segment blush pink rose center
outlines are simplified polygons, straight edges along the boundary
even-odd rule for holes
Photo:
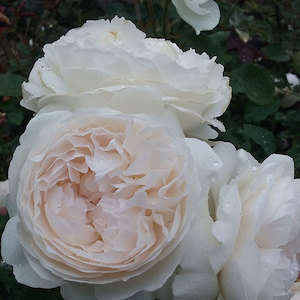
[[[150,268],[153,261],[166,255],[178,244],[187,220],[188,164],[184,146],[160,127],[152,125],[139,118],[121,115],[101,116],[91,112],[81,117],[78,115],[63,121],[64,125],[48,136],[31,151],[21,173],[17,203],[23,230],[31,234],[32,238],[21,236],[21,242],[24,248],[42,262],[44,266],[55,274],[67,280],[97,283],[112,282],[125,277],[129,278],[141,272],[140,268]]]

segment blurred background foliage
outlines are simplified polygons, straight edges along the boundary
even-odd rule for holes
[[[80,26],[88,19],[111,18],[117,14],[131,20],[150,37],[164,37],[171,40],[184,50],[194,48],[198,53],[207,52],[210,57],[216,57],[216,61],[224,65],[224,74],[229,76],[233,92],[231,104],[221,119],[227,129],[226,133],[221,133],[218,139],[231,142],[238,148],[244,148],[261,161],[272,153],[281,153],[290,155],[295,160],[296,176],[300,176],[300,88],[299,83],[290,84],[285,74],[292,73],[300,78],[300,0],[230,0],[216,0],[221,10],[221,19],[219,24],[213,31],[203,32],[197,37],[193,28],[180,19],[170,0],[29,0],[23,1],[1,0],[0,6],[0,180],[5,180],[7,176],[8,166],[15,148],[22,133],[33,114],[19,105],[21,98],[21,84],[28,76],[35,61],[43,55],[42,48],[44,44],[53,42],[72,28]],[[3,263],[0,266],[0,299],[10,300],[43,299],[61,299],[57,289],[47,291],[25,287],[15,282],[11,268]],[[0,233],[3,230],[7,216],[0,216]]]

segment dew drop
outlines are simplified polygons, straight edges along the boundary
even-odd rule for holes
[[[219,163],[215,161],[213,164],[214,167],[218,167],[219,165]]]

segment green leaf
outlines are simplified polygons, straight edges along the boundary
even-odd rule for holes
[[[277,62],[286,62],[290,60],[290,56],[286,54],[279,43],[275,43],[277,44],[271,44],[267,46],[262,49],[267,56],[272,60],[276,61]]]
[[[225,131],[227,132],[224,132],[220,133],[220,140],[227,141],[232,143],[238,148],[242,148],[246,150],[246,151],[250,151],[251,149],[251,143],[249,137],[244,134],[243,129],[244,128],[238,127],[234,128],[230,128]]]
[[[280,102],[277,98],[275,102],[270,104],[271,105],[267,105],[261,106],[263,105],[257,105],[252,102],[250,102],[246,103],[245,108],[245,118],[246,122],[258,122],[264,120],[269,116],[275,113],[279,109],[280,105]]]
[[[231,84],[234,93],[240,92],[245,94],[252,101],[260,105],[264,105],[273,103],[275,101],[274,94],[275,87],[274,82],[269,73],[266,69],[258,65],[254,64],[246,64],[232,71],[231,76]]]
[[[226,43],[230,33],[229,31],[220,31],[215,33],[210,34],[202,33],[198,36],[193,33],[186,34],[182,36],[182,42],[186,45],[185,50],[187,50],[191,48],[195,49],[198,54],[204,52],[208,53],[210,57],[217,56],[217,62],[221,63],[224,65],[228,64],[233,57],[226,52],[227,47]]]
[[[10,73],[6,73],[8,74],[0,74],[0,96],[13,96],[17,97],[21,96],[21,85],[25,78],[19,75],[14,74]]]
[[[298,111],[299,110],[292,110],[288,111],[275,113],[275,120],[281,122],[281,125],[283,125],[287,128],[297,129],[299,130],[300,127],[300,115]],[[298,130],[298,133],[300,132]]]
[[[261,146],[266,154],[269,155],[275,152],[276,148],[275,139],[275,137],[272,132],[264,128],[256,126],[244,124],[243,129],[244,129],[244,133],[257,144]]]

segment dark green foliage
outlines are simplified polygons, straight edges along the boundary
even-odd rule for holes
[[[7,74],[0,74],[0,96],[13,96],[17,97],[20,96],[21,92],[21,85],[25,78],[19,75],[14,74],[10,73],[5,73]]]
[[[243,1],[217,0],[221,13],[220,24],[212,32],[202,32],[198,37],[190,26],[180,19],[171,2],[165,19],[163,11],[165,0],[48,0],[28,0],[24,1],[2,0],[0,6],[0,12],[7,16],[10,22],[0,21],[0,180],[5,180],[12,154],[25,127],[31,117],[32,113],[20,107],[21,93],[20,85],[27,77],[36,59],[42,56],[42,46],[46,43],[52,42],[72,28],[80,26],[88,19],[111,18],[116,14],[131,20],[150,37],[165,37],[175,42],[184,50],[194,48],[199,53],[206,51],[210,57],[217,56],[216,61],[224,65],[225,75],[230,77],[233,94],[230,106],[221,118],[227,130],[219,135],[219,139],[232,142],[237,148],[244,148],[261,161],[273,152],[287,154],[295,159],[296,176],[300,176],[300,101],[286,106],[288,96],[300,94],[300,86],[290,87],[285,74],[290,72],[300,77],[300,0],[283,0]],[[27,299],[61,299],[58,289],[48,290],[33,289],[17,284],[12,274],[11,268],[4,264],[0,264],[0,299],[10,300]],[[0,216],[0,230],[2,233],[7,217]]]
[[[242,93],[248,97],[249,99],[257,104],[264,105],[272,104],[275,100],[274,95],[275,88],[274,81],[271,77],[269,72],[264,68],[256,64],[245,64],[233,70],[231,74],[231,85],[234,93]]]

